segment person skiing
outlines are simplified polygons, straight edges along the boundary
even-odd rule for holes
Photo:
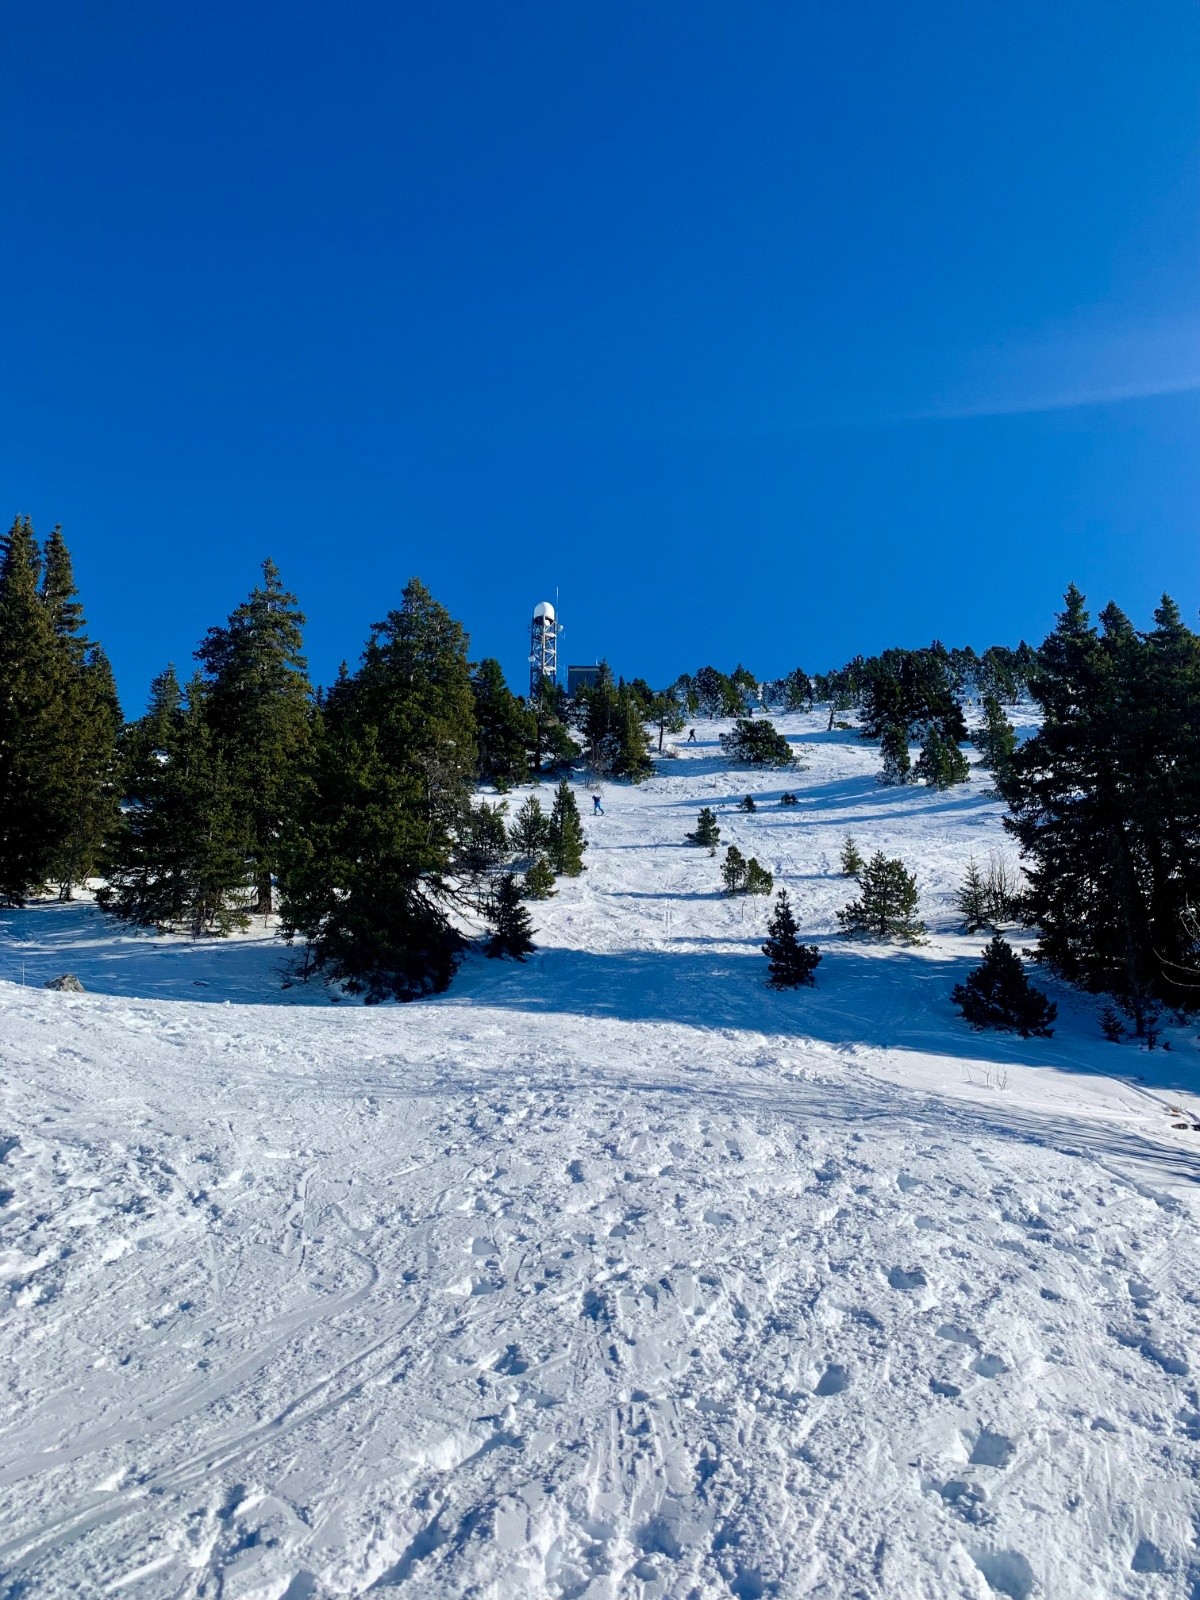
[[[593,815],[603,815],[602,798],[600,793],[592,793],[593,805]]]
[[[686,742],[696,742],[696,732],[694,727],[689,729],[688,738]]]

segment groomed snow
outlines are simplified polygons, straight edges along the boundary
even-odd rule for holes
[[[279,988],[283,948],[260,933],[209,946],[127,935],[87,906],[40,906],[0,917],[1,1318],[0,1594],[303,1600],[380,1593],[591,1600],[779,1596],[1093,1600],[1200,1596],[1200,1291],[1196,1279],[1200,1133],[1191,1131],[1198,1060],[1192,1032],[1169,1028],[1170,1052],[1104,1042],[1095,1003],[1052,986],[1060,1027],[1049,1042],[971,1033],[947,999],[984,941],[956,935],[951,900],[967,859],[1006,846],[985,773],[945,796],[876,786],[877,753],[812,717],[780,718],[808,770],[755,776],[722,762],[711,723],[642,789],[606,786],[604,817],[587,817],[589,872],[534,909],[540,952],[523,966],[472,959],[446,998],[408,1007],[332,1006],[316,987]],[[792,892],[803,932],[824,950],[816,990],[771,994],[759,950],[769,903],[721,898],[717,859],[681,843],[701,803]],[[837,858],[845,831],[916,866],[931,942],[917,951],[852,944],[836,936],[835,911],[850,895]],[[47,993],[44,980],[76,971],[88,994]],[[761,799],[754,816],[732,809],[747,791]]]

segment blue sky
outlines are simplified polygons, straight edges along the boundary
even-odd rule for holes
[[[6,115],[0,174],[7,239],[0,266],[0,511],[65,525],[93,628],[109,649],[130,712],[167,658],[185,664],[201,633],[243,597],[269,553],[306,606],[313,672],[327,680],[416,572],[466,625],[476,655],[496,654],[520,687],[532,604],[560,588],[564,656],[663,681],[706,660],[772,675],[897,643],[1010,641],[1043,636],[1068,580],[1144,620],[1165,586],[1193,619],[1200,601],[1200,11],[1191,3],[926,4],[574,3],[155,3],[40,0],[5,17]]]

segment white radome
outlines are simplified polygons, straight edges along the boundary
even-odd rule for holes
[[[535,607],[534,614],[534,620],[545,619],[551,622],[555,620],[556,615],[554,606],[549,602],[541,602]]]

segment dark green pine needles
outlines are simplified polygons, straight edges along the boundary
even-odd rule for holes
[[[786,890],[781,888],[768,924],[768,938],[761,948],[768,959],[768,984],[775,989],[792,988],[815,983],[815,971],[821,957],[816,945],[803,945],[798,938],[798,929]]]
[[[1031,985],[1019,957],[998,932],[986,948],[980,965],[970,973],[965,983],[955,986],[950,998],[973,1027],[1018,1032],[1024,1039],[1031,1036],[1050,1037],[1058,1010],[1043,992]]]

